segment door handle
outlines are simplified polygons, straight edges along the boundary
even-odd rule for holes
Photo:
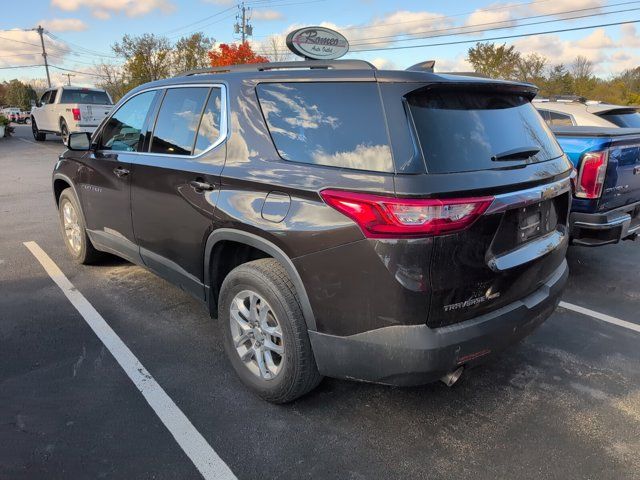
[[[113,169],[113,173],[119,178],[127,175],[131,172],[129,170],[121,167],[117,167]]]
[[[197,191],[201,192],[202,191],[211,191],[215,188],[211,184],[203,181],[193,180],[189,183],[191,187],[192,187]]]

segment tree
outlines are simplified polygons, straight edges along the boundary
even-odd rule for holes
[[[210,62],[208,54],[212,47],[214,39],[206,37],[203,33],[199,32],[187,37],[182,38],[174,45],[173,60],[173,64],[175,73],[181,73],[195,69],[204,68],[210,66]]]
[[[547,62],[546,58],[536,53],[531,53],[525,56],[521,56],[518,62],[516,79],[521,81],[539,84],[544,81],[544,75]]]
[[[115,103],[121,98],[122,98],[130,88],[126,80],[123,68],[120,66],[103,62],[94,66],[94,73],[98,76],[99,80],[96,81],[96,86],[107,91]]]
[[[573,90],[575,94],[586,97],[593,91],[596,81],[595,77],[593,75],[593,63],[584,56],[577,56],[571,64],[569,69],[573,78]]]
[[[116,43],[111,47],[114,53],[125,60],[123,71],[130,88],[148,82],[166,78],[171,75],[171,60],[172,46],[167,38],[150,34],[144,34],[140,36],[124,35],[121,41]]]
[[[495,78],[514,79],[517,75],[520,58],[520,53],[516,51],[513,45],[508,47],[504,44],[497,46],[493,43],[477,43],[475,46],[469,49],[467,59],[471,64],[476,72],[489,77]]]
[[[23,110],[31,110],[31,100],[35,101],[37,97],[35,90],[29,85],[22,82],[16,79],[6,83],[5,84],[4,103],[8,104],[8,105],[21,108]]]
[[[270,61],[275,62],[280,62],[287,61],[291,60],[292,54],[288,49],[284,40],[282,36],[272,35],[267,40],[263,46],[263,53],[268,57]]]
[[[240,64],[267,63],[269,59],[263,56],[257,55],[252,49],[248,42],[245,42],[238,45],[236,44],[219,44],[219,51],[213,50],[208,53],[211,66],[216,67]]]
[[[549,68],[548,78],[544,90],[543,90],[546,95],[565,95],[574,93],[573,78],[571,74],[567,69],[564,64],[557,64]]]

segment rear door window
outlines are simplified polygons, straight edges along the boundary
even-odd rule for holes
[[[60,103],[69,104],[80,104],[103,105],[111,105],[112,103],[106,92],[100,91],[95,91],[88,89],[63,89]]]
[[[257,87],[260,104],[277,151],[284,160],[335,167],[382,172],[393,172],[393,165],[384,116],[377,84],[370,82],[295,83],[261,84]]]
[[[429,173],[449,173],[502,168],[549,160],[562,155],[562,150],[541,117],[527,98],[518,94],[479,90],[432,88],[416,90],[406,97],[427,168]],[[518,152],[523,152],[520,159]]]
[[[222,109],[222,97],[220,88],[213,88],[210,94],[201,119],[193,155],[197,155],[202,153],[218,141],[221,135],[220,128]]]
[[[187,88],[172,88],[167,90],[160,108],[153,133],[150,151],[156,153],[178,155],[191,155],[194,150],[194,146],[201,116],[209,95],[210,88],[204,87],[189,87]]]

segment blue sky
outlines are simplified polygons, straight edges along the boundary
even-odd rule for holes
[[[464,59],[470,43],[392,50],[383,48],[470,40],[627,21],[640,19],[640,3],[620,0],[526,0],[445,2],[439,1],[326,0],[249,0],[256,48],[262,50],[271,35],[280,38],[296,26],[318,24],[337,28],[351,41],[353,50],[368,48],[379,49],[371,52],[350,53],[347,57],[367,59],[383,67],[403,68],[422,60],[435,59],[440,70],[464,70],[469,68]],[[54,38],[46,37],[51,64],[58,67],[90,73],[93,64],[100,61],[116,62],[109,47],[125,34],[162,33],[174,40],[193,31],[201,31],[221,42],[237,41],[232,29],[237,10],[232,0],[21,0],[4,6],[0,24],[0,81],[15,78],[44,78],[44,68],[26,66],[41,63],[37,33],[24,30],[42,23]],[[570,63],[578,54],[593,60],[598,75],[605,77],[622,70],[640,65],[640,25],[630,24],[505,40],[524,52],[537,52],[556,62]],[[96,77],[77,74],[74,83],[91,84]],[[63,82],[62,70],[52,69],[53,83]],[[534,26],[526,23],[545,22]]]

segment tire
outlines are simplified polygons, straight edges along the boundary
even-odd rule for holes
[[[239,266],[229,273],[222,284],[219,299],[218,324],[226,353],[233,367],[243,383],[264,400],[274,403],[284,403],[292,401],[313,390],[320,382],[322,378],[317,369],[305,322],[295,289],[282,265],[274,258],[256,260]],[[279,330],[281,339],[266,333],[263,343],[259,341],[258,335],[264,335],[264,331],[246,333],[250,338],[237,348],[234,338],[241,338],[242,329],[235,325],[241,325],[235,319],[241,312],[232,313],[232,306],[237,309],[238,299],[244,297],[247,293],[259,296],[256,305],[270,308],[265,317],[270,323],[268,332]],[[258,353],[254,353],[251,360],[242,359],[239,349],[248,351],[255,346],[258,341],[265,353],[262,359],[271,358],[271,363],[264,364],[274,366],[275,375],[269,369],[270,379],[255,370],[261,371],[257,360]],[[269,350],[267,344],[272,346],[279,341],[277,346],[284,350],[281,355]],[[250,299],[243,305],[251,307]],[[267,351],[271,354],[267,357]]]
[[[45,141],[46,139],[46,134],[39,131],[34,117],[31,120],[32,133],[35,140],[36,141]]]
[[[66,147],[69,134],[69,130],[65,120],[61,118],[60,123],[60,132],[63,143]]]
[[[92,244],[86,232],[86,225],[78,202],[72,189],[67,187],[61,194],[58,202],[60,225],[63,238],[66,246],[69,253],[75,261],[81,264],[90,264],[95,262],[102,256],[101,252],[97,251]],[[65,216],[71,211],[66,209],[68,204],[76,216],[71,215],[68,223],[65,223]],[[74,232],[68,233],[70,229]],[[71,225],[74,221],[76,225]]]

